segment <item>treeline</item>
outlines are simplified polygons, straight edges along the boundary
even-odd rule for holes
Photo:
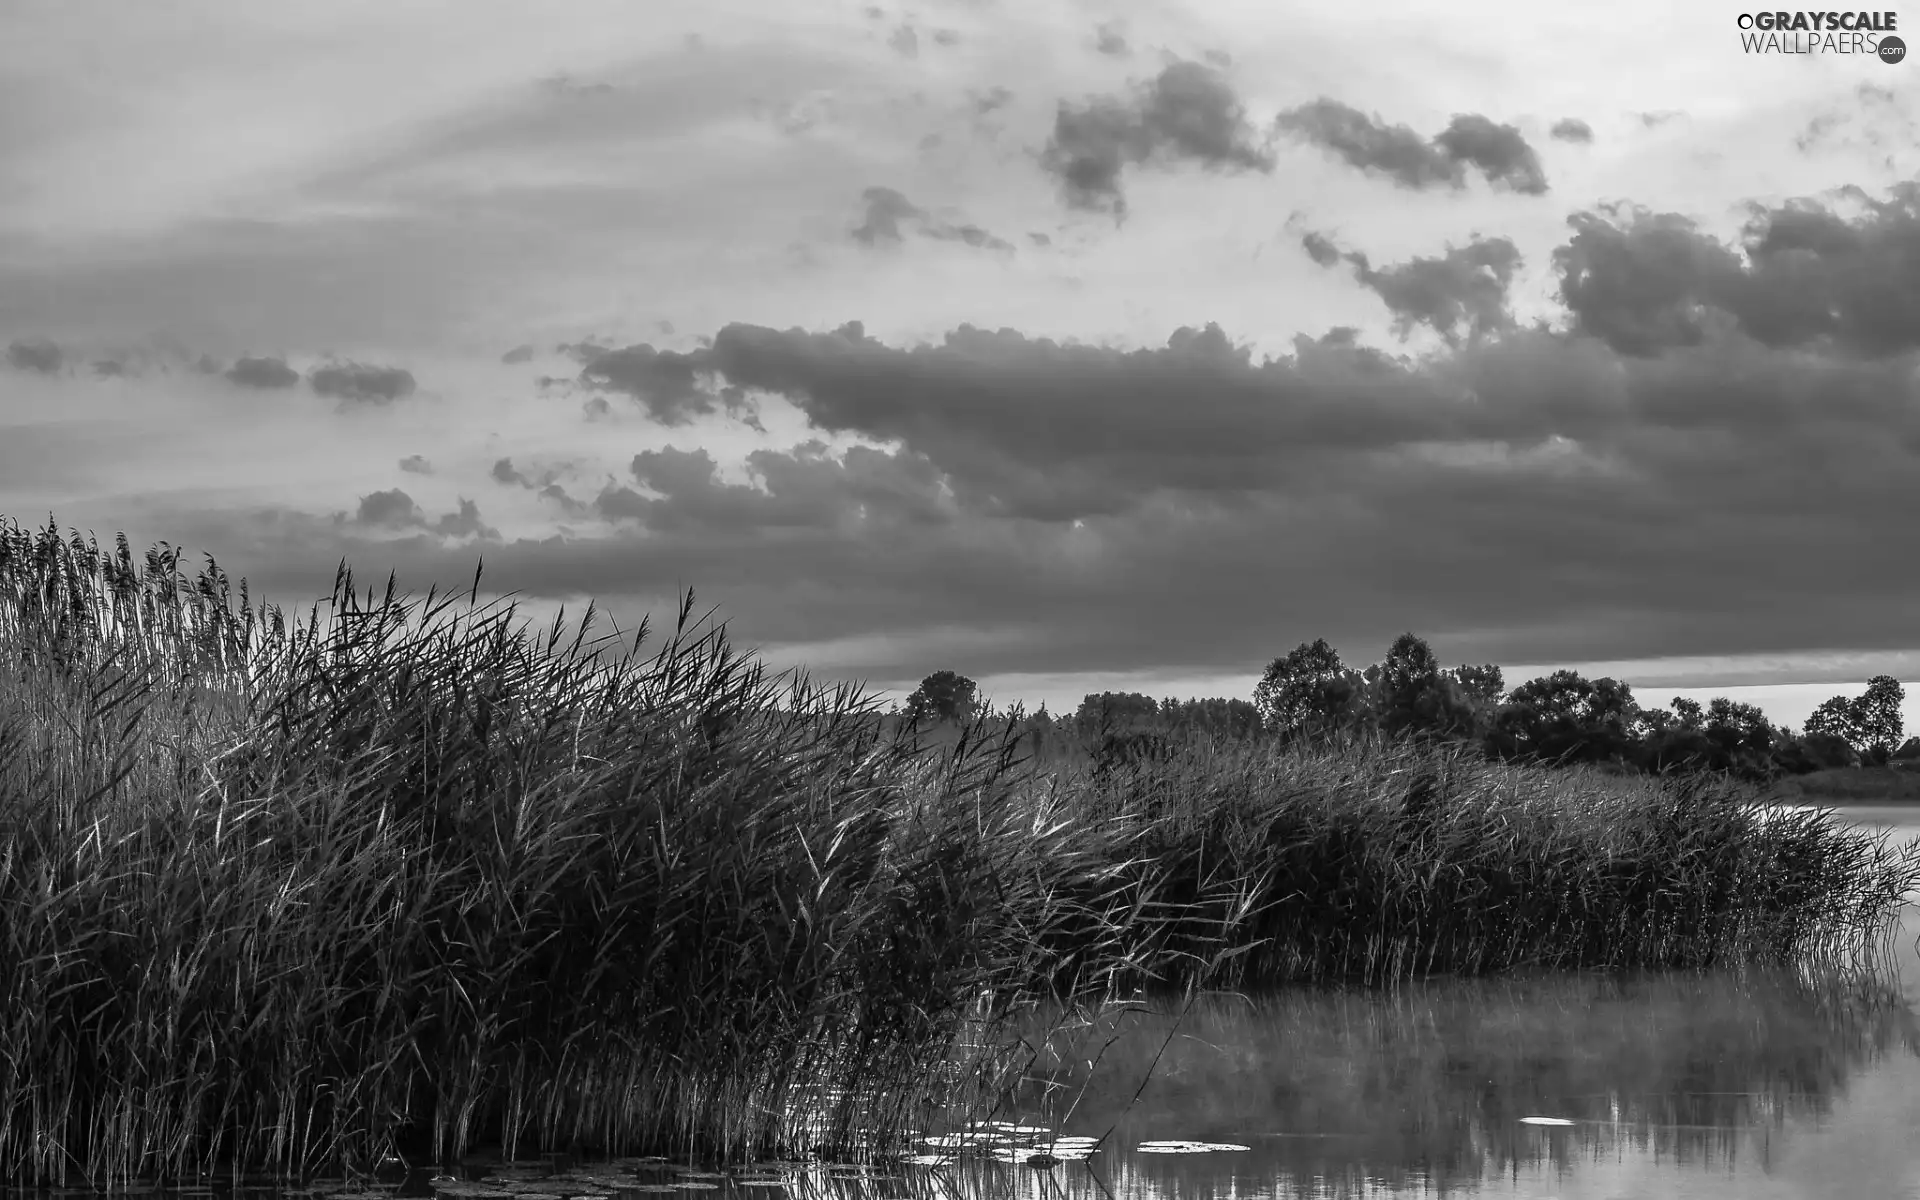
[[[1076,749],[1097,759],[1157,752],[1193,735],[1230,739],[1299,739],[1365,733],[1474,744],[1498,762],[1594,763],[1607,769],[1655,773],[1721,770],[1754,781],[1872,763],[1920,761],[1920,737],[1902,741],[1904,688],[1893,676],[1876,676],[1859,697],[1836,696],[1822,703],[1800,731],[1772,723],[1757,706],[1718,696],[1706,703],[1675,696],[1665,708],[1642,708],[1625,682],[1562,670],[1507,688],[1498,665],[1442,666],[1425,640],[1408,632],[1395,639],[1382,660],[1363,669],[1350,668],[1323,638],[1302,645],[1269,663],[1250,700],[1216,698],[1177,700],[1120,692],[1089,694],[1072,714],[1010,711],[1038,755]],[[898,712],[902,720],[916,724],[971,720],[983,711],[975,682],[950,670],[929,675]]]

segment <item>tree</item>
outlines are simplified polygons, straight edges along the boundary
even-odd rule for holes
[[[1853,700],[1844,696],[1834,696],[1823,702],[1810,714],[1805,724],[1805,733],[1809,736],[1837,737],[1853,746],[1858,746],[1862,739],[1858,712]]]
[[[1675,695],[1670,702],[1670,706],[1676,715],[1679,728],[1686,730],[1698,730],[1704,727],[1705,717],[1701,704],[1696,700]]]
[[[1904,730],[1901,710],[1904,700],[1904,689],[1897,679],[1888,675],[1878,675],[1869,680],[1865,692],[1855,703],[1860,730],[1866,744],[1864,748],[1878,762],[1884,762],[1901,743]]]
[[[1272,660],[1255,689],[1254,700],[1267,727],[1284,735],[1322,731],[1362,718],[1367,713],[1361,675],[1345,667],[1338,654],[1323,638],[1310,643],[1302,643],[1283,657]]]
[[[1628,685],[1609,677],[1590,681],[1573,670],[1561,670],[1517,686],[1497,714],[1488,746],[1504,757],[1530,757],[1584,761],[1608,761],[1619,757],[1634,744],[1633,729],[1641,714]]]
[[[1505,695],[1502,670],[1494,664],[1472,665],[1464,664],[1448,672],[1452,677],[1476,704],[1487,709],[1496,708]]]
[[[1869,680],[1865,692],[1858,697],[1833,696],[1817,707],[1806,723],[1806,734],[1840,737],[1858,752],[1871,756],[1876,762],[1884,762],[1901,741],[1903,730],[1902,705],[1904,701],[1904,688],[1893,676],[1879,675]]]
[[[973,680],[949,670],[941,670],[926,676],[906,701],[904,715],[913,724],[929,719],[964,723],[971,720],[978,711],[977,685]]]
[[[1105,692],[1085,695],[1073,718],[1076,731],[1085,739],[1096,740],[1107,733],[1137,731],[1153,728],[1161,724],[1161,704],[1152,697],[1138,693]]]
[[[1382,729],[1390,733],[1434,734],[1446,736],[1472,731],[1474,723],[1474,705],[1468,692],[1443,670],[1429,645],[1410,631],[1399,636],[1390,647],[1378,670],[1378,713]]]

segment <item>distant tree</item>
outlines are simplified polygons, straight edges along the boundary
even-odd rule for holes
[[[1464,664],[1451,670],[1449,674],[1478,706],[1489,710],[1498,706],[1505,694],[1502,670],[1495,664],[1469,665]]]
[[[1338,654],[1323,638],[1301,644],[1284,656],[1271,661],[1255,689],[1254,700],[1266,728],[1284,735],[1318,731],[1364,719],[1367,709],[1363,676],[1345,667]]]
[[[1862,757],[1844,737],[1834,733],[1810,732],[1779,747],[1775,752],[1774,760],[1782,769],[1794,774],[1802,774],[1817,770],[1853,767],[1860,765]]]
[[[1608,677],[1592,681],[1569,669],[1525,682],[1514,689],[1498,713],[1487,739],[1489,749],[1499,756],[1599,762],[1623,757],[1635,744],[1634,731],[1640,712],[1628,685]]]
[[[1862,749],[1883,764],[1901,743],[1904,730],[1902,707],[1905,698],[1903,686],[1891,675],[1878,675],[1869,680],[1865,692],[1855,703],[1860,731],[1866,744]]]
[[[1676,716],[1679,728],[1687,730],[1697,730],[1704,727],[1705,717],[1701,704],[1696,700],[1675,695],[1669,703]]]
[[[1091,744],[1107,734],[1145,731],[1162,726],[1160,701],[1141,693],[1104,692],[1085,695],[1072,720],[1078,735]]]
[[[1377,673],[1369,672],[1377,681],[1376,709],[1382,729],[1390,733],[1448,736],[1470,733],[1474,726],[1475,706],[1470,694],[1448,672],[1444,672],[1427,642],[1410,632],[1401,634],[1390,647]]]
[[[1871,678],[1864,693],[1858,697],[1834,696],[1821,703],[1809,717],[1806,726],[1806,732],[1843,738],[1854,750],[1882,764],[1901,743],[1904,727],[1901,709],[1904,699],[1904,688],[1893,676],[1881,675]]]
[[[1809,736],[1825,736],[1836,737],[1857,748],[1863,740],[1863,731],[1860,724],[1860,714],[1853,699],[1843,696],[1834,696],[1823,702],[1810,714],[1805,724],[1805,733]]]
[[[976,682],[951,670],[941,670],[927,676],[907,699],[903,714],[915,724],[928,719],[963,723],[971,720],[978,713],[979,703]]]

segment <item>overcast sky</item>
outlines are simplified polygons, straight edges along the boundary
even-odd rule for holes
[[[1500,662],[1512,681],[1563,665],[1624,677],[1656,705],[1681,687],[1734,692],[1797,724],[1820,698],[1882,672],[1920,677],[1920,87],[1873,56],[1742,54],[1733,5],[1095,3],[1090,0],[425,2],[188,0],[112,6],[9,0],[0,31],[0,514],[204,551],[289,605],[323,594],[338,559],[411,588],[485,577],[542,610],[591,595],[631,619],[689,583],[774,661],[903,688],[935,668],[962,670],[997,698],[1071,706],[1087,690],[1246,695],[1265,661],[1319,635],[1362,664],[1411,628],[1449,661]]]

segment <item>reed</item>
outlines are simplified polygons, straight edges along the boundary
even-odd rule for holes
[[[671,632],[594,633],[595,612],[541,631],[478,596],[358,591],[343,563],[326,605],[294,619],[233,589],[214,561],[190,578],[167,546],[136,561],[123,536],[112,550],[49,527],[0,529],[0,1180],[69,1183],[365,1167],[392,1150],[447,1162],[474,1146],[725,1158],[881,1151],[941,1113],[977,1110],[1032,1058],[1018,1031],[1040,1003],[1097,1001],[1159,985],[1404,977],[1535,964],[1652,966],[1857,949],[1884,928],[1916,874],[1913,854],[1809,816],[1769,819],[1736,792],[1472,765],[1443,752],[1385,743],[1314,750],[1190,745],[1168,759],[1092,774],[1025,761],[1012,727],[977,724],[934,746],[887,733],[862,691],[767,672],[686,596]]]

